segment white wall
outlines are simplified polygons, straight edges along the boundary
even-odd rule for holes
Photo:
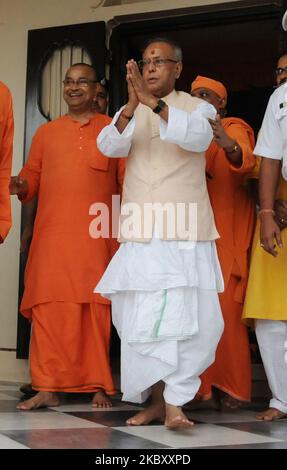
[[[33,29],[103,20],[108,21],[115,16],[172,9],[175,4],[169,0],[157,0],[124,5],[116,7],[95,7],[101,2],[97,0],[0,0],[0,80],[8,85],[13,95],[14,105],[15,129],[13,174],[18,173],[22,166],[23,154],[24,125],[27,36],[28,30]],[[15,380],[21,381],[28,380],[27,361],[20,360],[16,361],[14,352],[1,351],[1,348],[16,349],[16,335],[18,284],[19,249],[20,227],[20,203],[13,197],[13,227],[4,245],[0,246],[0,380]],[[178,8],[220,3],[224,3],[229,0],[179,0],[175,3]]]

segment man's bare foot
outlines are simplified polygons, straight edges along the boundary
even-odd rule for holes
[[[104,391],[97,391],[99,392],[95,392],[92,402],[92,407],[97,408],[108,408],[112,407],[112,403]]]
[[[145,409],[146,410],[141,411],[134,416],[128,419],[126,422],[129,425],[135,426],[146,425],[153,421],[157,421],[164,422],[165,416],[165,407],[163,402],[159,402],[161,403],[153,403]]]
[[[237,411],[242,408],[242,402],[239,400],[227,394],[225,394],[225,395],[221,400],[221,407],[223,411]]]
[[[29,410],[41,408],[46,407],[54,407],[59,406],[59,399],[56,393],[52,392],[38,392],[37,395],[36,395],[28,400],[19,403],[16,408],[19,410],[27,411]]]
[[[220,410],[220,404],[216,398],[212,394],[211,398],[206,399],[198,397],[196,397],[192,400],[187,403],[182,407],[183,411],[205,410],[216,410],[216,411]]]
[[[287,413],[284,413],[279,410],[275,408],[268,408],[270,409],[266,410],[255,417],[257,418],[255,419],[266,421],[273,421],[282,419],[287,418]]]
[[[166,404],[166,413],[165,426],[169,429],[186,428],[190,428],[195,424],[187,418],[183,412],[180,407],[174,406],[175,405]]]

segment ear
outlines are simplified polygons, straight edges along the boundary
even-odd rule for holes
[[[180,76],[182,71],[183,66],[182,62],[178,62],[176,65],[175,72],[175,77],[177,80]]]
[[[220,109],[225,109],[226,105],[226,100],[227,99],[224,98],[220,99],[220,107],[219,105]]]

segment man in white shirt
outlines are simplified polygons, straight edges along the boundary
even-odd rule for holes
[[[121,212],[120,240],[122,244],[95,290],[112,300],[113,321],[121,338],[121,384],[124,400],[141,402],[145,400],[151,391],[152,399],[150,406],[127,421],[128,425],[143,425],[155,420],[163,420],[168,428],[189,427],[193,425],[182,412],[181,407],[195,396],[200,384],[199,376],[214,360],[215,351],[223,329],[223,323],[217,292],[224,289],[214,241],[218,236],[207,192],[205,174],[205,152],[213,137],[208,119],[214,119],[217,111],[209,104],[182,92],[176,92],[174,88],[182,69],[182,54],[180,48],[168,40],[159,38],[149,41],[143,53],[143,59],[139,64],[142,76],[135,61],[131,60],[127,63],[128,102],[115,116],[112,123],[101,132],[97,141],[100,151],[110,157],[128,155]],[[158,205],[163,211],[149,213],[148,208]],[[132,208],[138,217],[128,217]]]
[[[261,219],[260,232],[261,247],[273,256],[277,257],[276,243],[279,248],[283,247],[280,229],[274,217],[275,213],[274,209],[275,197],[279,179],[280,170],[281,168],[283,178],[287,181],[287,83],[283,78],[277,77],[277,82],[280,86],[274,91],[269,100],[256,146],[253,153],[262,157],[260,171],[259,188],[260,210],[259,214]],[[287,32],[287,9],[282,19],[282,27]]]
[[[275,258],[278,254],[276,248],[275,241],[279,248],[283,246],[279,227],[274,218],[274,205],[279,175],[282,166],[282,176],[287,181],[287,83],[285,82],[277,88],[271,96],[265,113],[262,125],[254,151],[254,153],[262,158],[260,170],[259,187],[260,209],[261,228],[260,232],[261,246]]]

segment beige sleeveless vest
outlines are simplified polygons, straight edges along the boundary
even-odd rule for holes
[[[159,130],[160,117],[154,113],[146,106],[140,104],[135,113],[136,124],[131,147],[127,162],[122,201],[119,232],[119,242],[131,241],[144,242],[150,241],[153,235],[155,220],[158,235],[164,240],[196,240],[205,241],[219,238],[217,232],[207,190],[205,170],[205,153],[186,151],[179,146],[160,139]],[[202,101],[186,93],[173,91],[164,99],[167,104],[191,113]]]

